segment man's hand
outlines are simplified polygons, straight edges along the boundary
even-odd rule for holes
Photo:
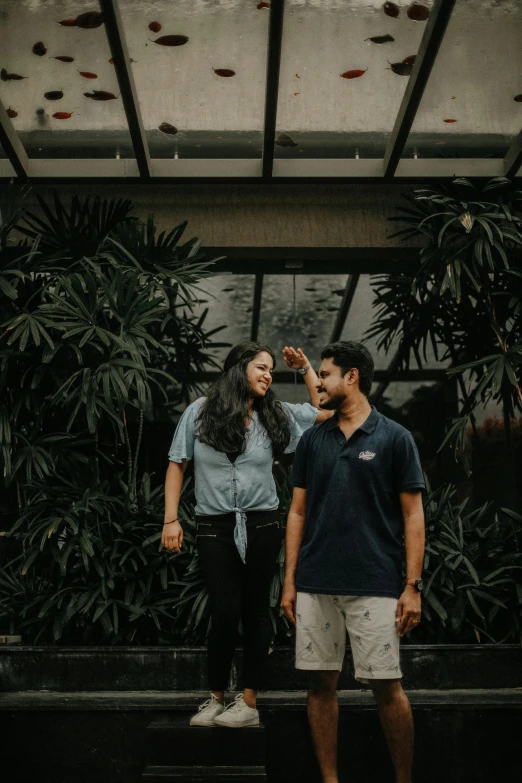
[[[300,348],[296,350],[291,346],[285,346],[282,350],[285,363],[292,369],[302,369],[306,367],[309,362],[306,356]]]
[[[396,612],[396,616],[397,634],[401,637],[416,627],[420,621],[421,615],[421,594],[412,586],[407,586],[399,599]]]
[[[284,582],[283,587],[281,601],[281,607],[287,619],[295,626],[296,624],[295,614],[296,598],[297,595],[294,583],[290,583]]]
[[[161,543],[163,546],[173,552],[179,552],[183,541],[183,531],[179,522],[180,521],[176,521],[165,524],[163,528]]]

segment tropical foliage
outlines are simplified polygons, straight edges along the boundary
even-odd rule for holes
[[[162,475],[151,476],[142,468],[150,450],[158,449],[150,434],[157,423],[171,433],[176,405],[188,402],[196,387],[187,374],[211,367],[215,331],[205,330],[205,312],[197,318],[198,282],[212,274],[211,262],[203,257],[198,239],[181,242],[187,223],[158,234],[151,216],[145,223],[131,217],[131,201],[72,198],[67,206],[55,195],[52,206],[39,197],[40,214],[31,213],[12,198],[0,215],[0,458],[3,526],[11,529],[5,548],[10,561],[0,572],[0,612],[11,627],[15,624],[31,641],[133,641],[143,643],[157,638],[177,591],[178,565],[158,546],[163,514]],[[26,239],[16,241],[15,227]]]
[[[367,335],[378,337],[379,345],[387,350],[398,340],[395,366],[399,372],[414,364],[421,369],[425,366],[430,350],[435,358],[450,362],[449,374],[458,380],[462,405],[458,416],[451,422],[442,445],[450,443],[464,455],[468,425],[474,427],[477,408],[493,400],[503,407],[506,444],[506,469],[512,471],[514,462],[510,435],[513,417],[522,412],[522,191],[508,179],[495,178],[482,187],[464,179],[457,179],[447,186],[416,190],[412,196],[406,196],[407,205],[400,208],[401,215],[390,219],[407,225],[392,235],[403,239],[422,238],[425,244],[420,252],[421,265],[413,275],[389,275],[375,279],[375,319]]]
[[[425,595],[423,602],[423,622],[407,639],[413,643],[425,643],[522,642],[522,515],[506,508],[495,511],[491,502],[471,511],[469,501],[457,502],[455,486],[446,485],[433,492],[429,491],[425,499],[427,539],[424,567]]]

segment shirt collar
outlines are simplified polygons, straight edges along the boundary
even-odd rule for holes
[[[367,419],[360,425],[358,429],[361,430],[367,434],[371,434],[375,429],[380,415],[376,408],[372,405],[372,409]],[[331,430],[338,426],[338,417],[336,412],[331,418],[327,420],[326,425],[327,429]]]

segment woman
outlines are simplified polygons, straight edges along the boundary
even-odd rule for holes
[[[194,726],[259,726],[255,695],[262,684],[270,640],[268,607],[270,587],[281,542],[278,502],[272,471],[273,457],[293,452],[303,430],[331,415],[307,403],[300,405],[279,402],[270,388],[275,359],[269,347],[251,342],[235,346],[225,360],[224,371],[208,392],[208,396],[190,404],[179,421],[171,446],[165,486],[165,521],[161,543],[172,552],[179,552],[183,541],[183,532],[178,519],[178,507],[183,477],[189,460],[194,458],[195,476],[197,543],[200,566],[208,589],[212,620],[208,643],[208,676],[210,696],[190,722]],[[225,710],[223,693],[227,690],[240,619],[242,623],[244,652],[243,691]],[[305,379],[313,402],[317,402],[317,379],[304,354],[285,347],[284,355],[289,366],[299,368]]]

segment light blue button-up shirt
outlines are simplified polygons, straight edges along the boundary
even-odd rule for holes
[[[224,452],[217,451],[212,447],[198,440],[196,432],[196,421],[202,404],[206,398],[202,397],[189,405],[183,414],[176,429],[169,453],[169,460],[180,463],[184,460],[194,459],[195,479],[196,513],[200,515],[214,515],[235,512],[236,518],[234,537],[239,552],[244,562],[246,554],[246,512],[256,510],[273,510],[278,508],[279,503],[272,471],[273,454],[270,440],[255,410],[247,432],[245,451],[232,464]],[[281,403],[288,414],[290,426],[290,441],[284,453],[293,453],[303,432],[314,424],[319,411],[309,403],[295,404]]]

